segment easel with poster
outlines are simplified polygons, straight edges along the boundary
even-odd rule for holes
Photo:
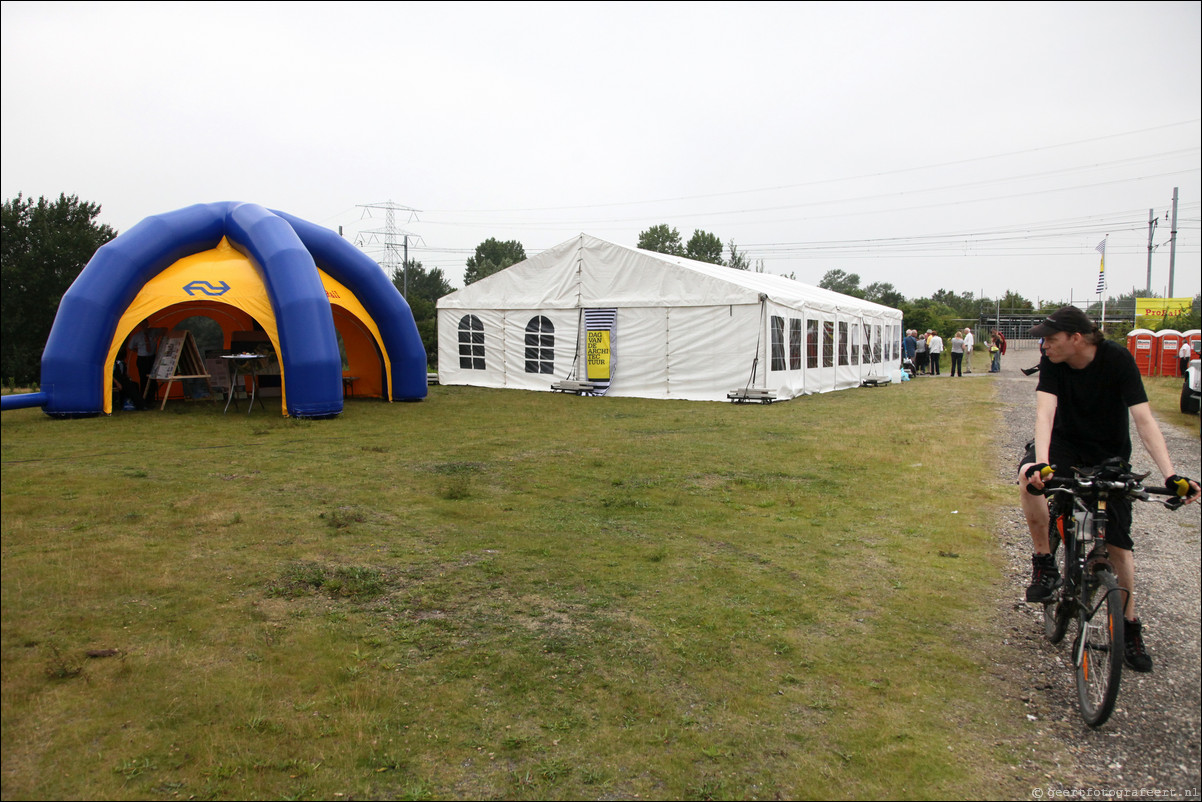
[[[207,383],[210,378],[191,331],[178,329],[172,331],[162,340],[151,375],[154,380],[167,383],[160,410],[164,409],[174,382],[186,379],[204,379]],[[147,392],[151,385],[147,381]]]

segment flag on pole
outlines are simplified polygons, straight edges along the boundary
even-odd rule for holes
[[[1101,254],[1100,268],[1097,286],[1096,293],[1100,295],[1106,290],[1106,283],[1104,271],[1105,269],[1105,259],[1106,239],[1104,238],[1095,249]]]

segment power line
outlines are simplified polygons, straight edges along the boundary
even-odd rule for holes
[[[733,218],[737,216],[813,208],[826,208],[883,199],[909,198],[916,195],[1009,183],[1020,178],[1005,177],[956,185],[904,190],[843,198],[823,198],[805,202],[762,207],[703,211],[660,213],[653,216],[659,222],[721,218]],[[949,206],[1046,196],[1058,193],[1173,177],[1199,172],[1202,168],[1194,167],[1187,169],[1079,184],[973,198],[956,197],[949,200],[915,205],[893,206],[857,212],[861,216],[934,209]],[[582,230],[591,226],[623,224],[646,225],[651,215],[636,217],[580,219],[545,221],[493,220],[442,220],[427,218],[422,222],[431,226],[513,229],[539,228],[549,230]],[[832,211],[826,214],[755,220],[757,224],[809,221],[847,217],[848,211]],[[1046,174],[1032,174],[1021,178],[1036,178],[1061,172],[1054,171]]]
[[[883,177],[987,161],[1053,150],[1153,132],[1198,123],[1201,119],[1195,118],[1186,121],[1051,145],[977,157],[853,176],[766,187],[646,200],[550,207],[537,207],[490,209],[456,209],[427,210],[433,213],[490,213],[566,211],[581,209],[607,208],[706,199],[819,186],[843,182]]]

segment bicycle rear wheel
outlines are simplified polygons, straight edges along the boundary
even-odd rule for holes
[[[1109,570],[1100,569],[1085,577],[1082,586],[1081,608],[1078,614],[1079,627],[1078,640],[1074,650],[1079,707],[1086,723],[1091,727],[1101,726],[1112,714],[1120,685],[1124,648],[1123,599],[1114,576]]]
[[[1072,616],[1072,606],[1065,595],[1068,582],[1066,570],[1066,556],[1072,550],[1069,539],[1074,537],[1072,514],[1064,514],[1058,509],[1059,505],[1053,504],[1049,527],[1049,544],[1062,584],[1044,604],[1044,625],[1045,637],[1054,645],[1063,639]],[[1060,530],[1063,526],[1063,536]]]

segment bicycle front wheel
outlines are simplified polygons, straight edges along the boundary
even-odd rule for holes
[[[1072,607],[1065,592],[1068,582],[1066,563],[1067,556],[1071,550],[1071,543],[1066,539],[1074,537],[1071,514],[1066,514],[1056,509],[1054,504],[1053,514],[1050,518],[1049,531],[1049,544],[1062,584],[1044,604],[1044,627],[1045,637],[1055,645],[1063,639],[1072,616]]]
[[[1109,570],[1097,570],[1082,582],[1081,607],[1078,614],[1079,628],[1075,654],[1076,680],[1080,710],[1085,721],[1091,727],[1099,727],[1107,720],[1113,711],[1119,688],[1123,663],[1124,641],[1123,599],[1114,576]]]

